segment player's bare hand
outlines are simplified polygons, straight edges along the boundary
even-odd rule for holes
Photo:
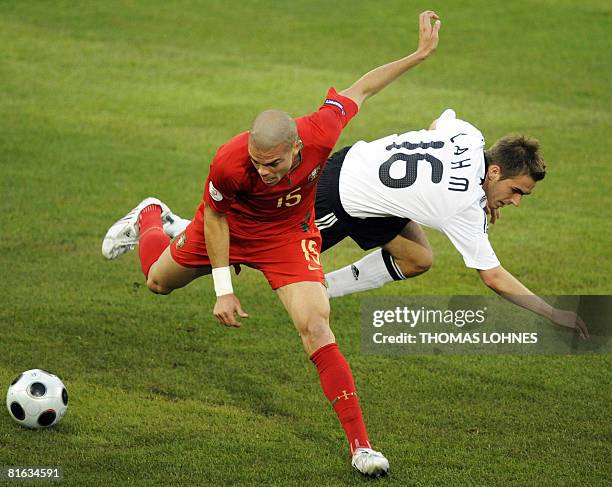
[[[437,47],[439,38],[438,35],[440,28],[441,22],[437,14],[432,11],[425,11],[420,14],[419,19],[419,38],[417,51],[428,57]]]
[[[496,221],[500,219],[501,215],[501,210],[498,208],[491,208],[488,206],[486,206],[485,209],[486,214],[489,215],[490,219],[490,224],[494,224]]]
[[[581,317],[572,311],[553,308],[551,321],[561,326],[575,329],[582,339],[586,339],[590,337],[587,326]]]
[[[218,297],[213,310],[213,313],[219,322],[225,326],[240,327],[241,323],[236,319],[236,315],[243,318],[248,317],[248,313],[244,312],[238,299],[234,294],[226,294]]]

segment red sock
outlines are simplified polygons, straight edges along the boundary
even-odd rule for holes
[[[139,244],[139,255],[143,274],[147,277],[151,267],[158,259],[170,242],[170,238],[164,233],[161,217],[161,206],[152,204],[146,207],[141,211],[139,218],[139,227],[140,231]]]
[[[316,350],[310,358],[317,368],[320,378],[321,386],[326,397],[331,402],[342,425],[350,445],[351,455],[357,447],[371,447],[369,441],[357,396],[350,366],[340,351],[336,343],[331,343]]]

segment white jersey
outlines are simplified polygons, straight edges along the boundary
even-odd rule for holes
[[[339,193],[342,206],[349,215],[357,218],[394,216],[411,219],[418,223],[444,232],[462,255],[467,267],[485,270],[500,266],[499,262],[489,242],[487,233],[486,198],[482,185],[485,176],[484,139],[480,131],[470,124],[455,117],[455,111],[448,109],[438,118],[435,130],[422,130],[392,135],[372,142],[358,141],[347,153],[342,166],[339,179]]]

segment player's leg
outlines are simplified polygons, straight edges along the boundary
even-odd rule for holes
[[[430,246],[425,234],[419,225],[406,219],[394,218],[368,218],[364,220],[350,219],[350,237],[365,250],[378,246],[382,247],[350,265],[327,274],[328,293],[330,297],[338,297],[353,293],[377,288],[395,280],[403,280],[423,273],[431,266],[432,254]]]
[[[335,337],[332,332],[329,325],[329,317],[330,309],[324,286],[320,282],[300,282],[287,285],[277,289],[276,291],[300,335],[305,351],[310,355],[318,349],[335,341]]]
[[[170,230],[165,226],[161,232],[158,219],[152,222],[153,227],[143,227],[141,218],[141,238],[139,242],[141,262],[144,262],[142,253],[150,250],[152,262],[148,269],[143,263],[143,271],[147,279],[147,287],[153,292],[159,294],[168,294],[174,290],[183,287],[196,278],[209,274],[213,271],[208,258],[203,230],[204,226],[203,221],[198,217],[202,214],[197,213],[192,223],[175,215]],[[158,254],[161,243],[164,238],[169,241],[169,233],[174,233],[176,238]],[[155,242],[144,241],[151,233],[158,241],[159,248],[155,250]]]
[[[152,264],[146,277],[148,289],[157,294],[168,294],[174,290],[183,287],[188,284],[193,280],[204,275],[210,274],[212,270],[210,266],[204,266],[189,268],[179,264],[173,259],[169,245],[157,260]]]
[[[417,276],[427,271],[431,268],[433,261],[433,253],[426,235],[422,228],[416,222],[410,221],[394,239],[382,246],[382,249],[390,254],[395,264],[399,269],[402,275],[406,278]]]
[[[389,467],[388,460],[381,454],[371,449],[358,399],[351,369],[348,363],[339,349],[329,325],[329,303],[324,286],[319,282],[298,282],[276,289],[278,295],[288,312],[302,340],[305,349],[317,369],[324,394],[332,405],[342,425],[350,445],[353,466],[364,475],[379,476],[386,474]]]
[[[166,294],[177,288],[184,286],[196,278],[211,272],[210,266],[186,267],[176,262],[170,251],[170,238],[168,234],[174,234],[187,228],[187,221],[173,214],[166,205],[156,198],[147,198],[125,216],[113,224],[104,238],[102,249],[106,258],[113,259],[138,245],[140,263],[147,282],[148,288],[155,293]],[[192,232],[189,241],[198,246],[199,236]]]
[[[210,266],[196,267],[184,267],[177,263],[171,255],[170,238],[164,230],[162,219],[162,208],[158,205],[149,205],[142,210],[139,217],[139,254],[142,270],[147,280],[147,288],[156,294],[168,294],[173,290],[184,286],[196,278],[211,272]]]

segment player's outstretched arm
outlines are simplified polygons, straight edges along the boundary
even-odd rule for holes
[[[438,34],[441,24],[439,18],[435,12],[431,11],[425,11],[419,15],[419,40],[417,50],[412,54],[396,61],[386,64],[366,73],[350,87],[341,92],[341,94],[352,99],[360,107],[365,100],[377,93],[397,78],[415,66],[419,64],[432,54],[438,45]],[[433,25],[431,21],[436,21]]]
[[[214,283],[217,300],[214,307],[213,313],[219,322],[227,326],[239,327],[240,323],[236,318],[236,314],[241,317],[248,317],[248,314],[243,311],[239,301],[233,292],[229,263],[229,228],[225,215],[214,210],[208,206],[205,206],[204,229],[208,254],[211,262]]]
[[[480,270],[478,271],[483,282],[490,288],[505,299],[513,303],[548,319],[552,322],[560,326],[575,329],[584,340],[590,336],[586,325],[582,318],[575,313],[571,311],[555,308],[534,294],[509,272],[501,266],[488,270]]]

